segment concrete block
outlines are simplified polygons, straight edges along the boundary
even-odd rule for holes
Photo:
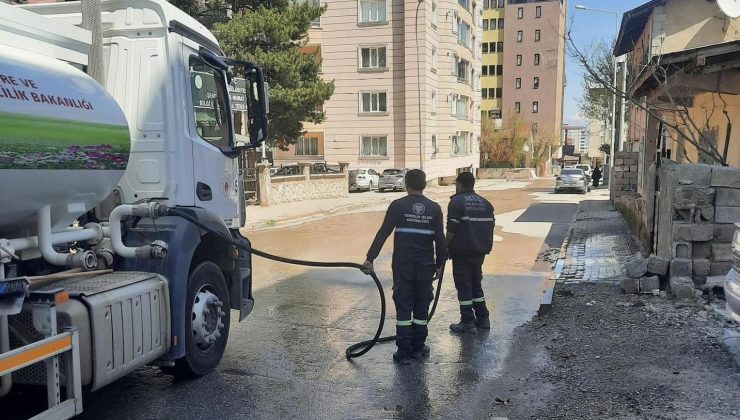
[[[659,275],[666,275],[668,272],[670,261],[667,259],[659,257],[655,255],[651,255],[647,260],[648,268],[648,272]]]
[[[720,262],[733,262],[732,248],[730,243],[716,243],[711,245],[712,252],[711,256],[713,261]]]
[[[640,285],[638,279],[630,278],[624,278],[621,282],[621,287],[625,294],[638,294]]]
[[[694,186],[678,186],[675,191],[673,204],[674,208],[691,208],[696,207],[709,206],[714,203],[715,191],[714,189]]]
[[[709,260],[704,258],[696,258],[692,260],[693,274],[696,276],[704,277],[709,275],[711,266]]]
[[[647,273],[647,261],[639,252],[631,257],[626,261],[625,266],[628,276],[634,279],[638,279],[643,276]]]
[[[615,172],[614,174],[615,178],[622,178],[624,177],[624,173],[622,172]]]
[[[635,164],[631,164],[629,168],[630,171],[633,172],[637,172],[639,170],[638,165]]]
[[[686,165],[677,165],[677,180],[680,185],[691,185],[708,187],[711,185],[712,171],[715,166],[700,164],[690,164]]]
[[[690,277],[671,277],[669,281],[669,290],[671,294],[674,299],[691,299],[695,297],[694,288],[694,283]]]
[[[726,188],[716,188],[716,197],[715,204],[721,206],[740,207],[740,189]]]
[[[620,158],[616,158],[614,163],[616,167],[617,166],[620,166],[624,164],[624,159]]]
[[[628,172],[624,173],[627,178],[633,180],[638,178],[638,172]]]
[[[721,262],[711,261],[710,276],[723,276],[727,274],[733,267],[733,262]]]
[[[660,290],[660,280],[658,276],[648,276],[642,277],[639,281],[639,287],[640,293],[651,293],[655,290]]]
[[[673,223],[673,241],[708,241],[713,239],[714,233],[713,224],[709,223]]]
[[[732,242],[734,233],[736,229],[734,224],[714,224],[714,241],[721,243],[728,243]]]
[[[670,277],[690,277],[692,274],[692,260],[684,258],[676,258],[671,261],[670,268]]]
[[[711,186],[721,187],[736,188],[740,189],[740,168],[730,167],[714,167],[711,177]]]
[[[715,223],[735,223],[740,222],[740,207],[720,206],[715,206]]]
[[[673,251],[672,258],[681,258],[688,259],[692,258],[693,254],[692,243],[688,242],[674,242],[673,247]]]
[[[715,210],[714,206],[708,205],[710,206],[704,206],[699,209],[700,211],[700,220],[702,221],[706,221],[713,222],[715,218]]]
[[[710,257],[712,252],[711,242],[694,242],[692,245],[692,257],[701,259]]]

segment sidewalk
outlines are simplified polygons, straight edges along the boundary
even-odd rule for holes
[[[288,227],[320,219],[338,214],[342,214],[361,209],[372,211],[379,207],[384,207],[393,200],[404,196],[406,192],[383,192],[372,191],[368,192],[350,193],[348,197],[332,199],[311,200],[275,205],[266,207],[258,206],[248,206],[246,212],[247,220],[244,230],[249,231],[255,231],[279,227]],[[485,191],[518,188],[522,188],[530,184],[529,180],[507,182],[506,180],[493,179],[477,181],[476,189]],[[425,194],[434,200],[444,200],[455,192],[455,186],[430,186],[425,190]]]
[[[601,282],[618,283],[624,276],[624,263],[627,258],[641,251],[641,247],[631,232],[623,217],[613,206],[608,197],[608,190],[602,190],[597,199],[582,201],[577,210],[569,232],[563,245],[560,259],[556,265],[555,272],[556,280],[567,283],[578,282]]]

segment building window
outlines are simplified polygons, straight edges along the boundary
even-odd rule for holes
[[[535,66],[539,66],[540,65],[540,61],[541,57],[539,53],[535,53],[537,54],[534,54],[534,64]]]
[[[431,94],[431,104],[430,108],[432,113],[435,114],[437,113],[437,98],[436,91],[432,91]]]
[[[469,0],[458,0],[458,2],[461,6],[467,10],[469,10],[469,5],[470,7]]]
[[[534,41],[536,42],[540,42],[541,38],[541,30],[535,30]]]
[[[470,133],[466,132],[458,132],[457,134],[452,136],[452,156],[463,156],[468,155],[470,150],[469,143],[471,138]]]
[[[470,25],[466,22],[461,19],[458,28],[458,44],[459,44],[469,49],[471,48],[471,29]]]
[[[361,157],[388,157],[387,148],[387,136],[363,136],[361,140]]]
[[[437,144],[437,140],[436,135],[432,135],[431,137],[432,149],[432,158],[435,158],[439,150]]]
[[[482,24],[482,29],[485,30],[489,30],[489,20],[487,19],[483,19]],[[494,21],[495,23],[495,20]]]
[[[517,11],[517,18],[519,19],[523,19],[524,15],[524,11],[523,7],[519,7]]]
[[[542,16],[542,7],[540,6],[536,6],[536,18],[541,18]]]
[[[486,10],[490,9],[492,4],[491,0],[484,0],[483,5],[483,9]],[[495,5],[495,0],[493,2]]]
[[[503,65],[496,65],[496,75],[499,76],[503,76]]]
[[[519,102],[515,102],[515,113],[520,113],[521,111],[521,103]]]
[[[469,61],[462,59],[457,59],[457,80],[461,82],[470,83],[472,82],[471,75],[472,77],[471,71],[472,67]]]
[[[482,76],[488,76],[488,66],[485,65],[481,67],[481,72]],[[484,45],[485,47],[485,44]]]
[[[522,41],[523,43],[523,31],[519,30],[521,31],[517,31],[517,42],[521,43]]]
[[[432,5],[431,9],[432,13],[432,24],[433,28],[437,29],[438,22],[437,3],[433,2]]]
[[[482,53],[485,54],[489,53],[489,43],[483,43],[482,46]]]
[[[540,80],[539,77],[534,77],[533,80],[533,89],[539,89]]]
[[[298,156],[319,156],[319,139],[316,137],[302,137],[297,140],[295,148],[295,154]]]
[[[382,113],[387,112],[387,92],[361,92],[361,112],[366,113]]]
[[[482,95],[481,93],[482,99],[488,99],[488,88],[483,88],[482,91]]]
[[[517,54],[516,59],[516,66],[521,66],[522,64],[522,56],[521,54]]]
[[[539,105],[538,101],[534,101],[532,105],[532,112],[534,113],[538,113],[539,109]]]
[[[383,47],[363,47],[360,49],[361,53],[360,54],[361,58],[360,63],[361,68],[366,69],[383,69],[387,68],[386,47],[382,46]]]
[[[498,100],[499,99],[503,98],[502,92],[502,88],[498,87],[500,88],[495,88],[495,96]]]
[[[504,28],[504,18],[499,18],[497,22],[499,30]]]
[[[497,42],[497,46],[496,51],[500,53],[504,51],[504,43],[502,42]]]
[[[468,119],[468,109],[470,105],[470,97],[463,95],[453,94],[452,107],[452,115],[460,119]]]
[[[386,0],[359,0],[360,14],[360,23],[379,23],[387,21]]]
[[[515,88],[517,89],[521,89],[521,78],[516,78],[515,81]]]

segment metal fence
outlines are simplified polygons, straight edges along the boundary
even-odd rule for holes
[[[316,163],[310,166],[310,174],[324,174],[341,173],[341,166],[337,164],[338,165],[331,165],[324,163]]]

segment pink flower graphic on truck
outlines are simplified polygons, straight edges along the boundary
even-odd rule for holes
[[[125,148],[102,144],[103,145],[85,146],[76,145],[61,147],[47,146],[45,151],[32,150],[24,150],[20,147],[13,147],[0,151],[0,169],[81,169],[104,170],[125,170],[128,161],[129,151]]]

